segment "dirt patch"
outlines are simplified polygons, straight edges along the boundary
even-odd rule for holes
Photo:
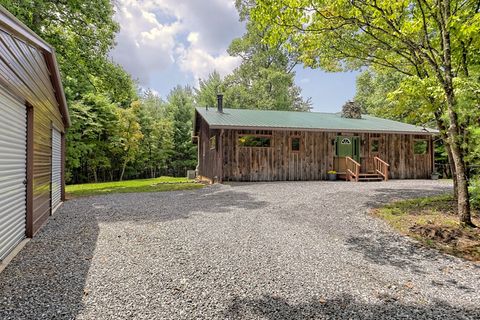
[[[445,226],[429,224],[425,225],[415,224],[408,229],[415,237],[428,245],[447,252],[454,255],[460,256],[466,259],[476,261],[480,261],[480,229],[472,229],[454,228]]]
[[[439,226],[429,225],[423,225],[415,224],[409,228],[409,231],[417,234],[423,237],[423,238],[438,241],[447,244],[452,244],[457,242],[464,234],[461,229],[450,229]]]

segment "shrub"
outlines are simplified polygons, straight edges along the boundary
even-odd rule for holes
[[[473,208],[478,209],[480,210],[480,177],[476,177],[470,184],[470,191],[469,189],[471,196],[471,204]]]

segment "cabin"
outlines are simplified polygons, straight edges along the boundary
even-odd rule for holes
[[[201,179],[213,182],[236,181],[289,181],[326,180],[330,171],[335,171],[340,178],[350,181],[376,181],[392,179],[426,179],[431,177],[434,164],[433,136],[439,133],[435,130],[362,114],[360,119],[346,118],[340,113],[299,112],[237,109],[223,109],[221,96],[217,108],[196,108],[194,122],[194,141],[198,146],[198,158],[197,175]]]
[[[0,5],[0,188],[0,267],[11,253],[24,239],[33,237],[60,205],[64,199],[65,132],[70,123],[68,111],[57,64],[54,49],[3,8]]]

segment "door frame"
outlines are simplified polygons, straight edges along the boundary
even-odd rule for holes
[[[346,156],[339,156],[337,152],[337,146],[340,139],[347,138],[351,139],[352,145],[352,153],[355,153],[356,149],[358,154],[356,156],[352,154],[352,158],[357,162],[361,163],[361,135],[346,135],[339,133],[335,137],[333,145],[334,150],[333,151],[333,158],[334,170],[341,174],[345,173],[344,169],[345,165],[343,164]]]
[[[352,155],[351,157],[358,162],[360,162],[361,156],[361,136],[357,135],[347,135],[339,134],[335,137],[334,150],[334,155],[335,157],[339,157],[337,153],[337,149],[338,141],[341,138],[347,138],[351,140],[352,144]],[[355,150],[357,150],[357,154],[355,154]]]
[[[33,211],[34,207],[33,202],[33,193],[34,171],[34,110],[33,106],[26,102],[27,116],[27,149],[26,182],[26,238],[33,238],[33,226],[34,222],[33,215]]]
[[[51,122],[50,137],[51,148],[50,157],[50,171],[51,169],[50,176],[50,215],[53,215],[60,206],[64,200],[65,196],[64,191],[64,156],[65,158],[64,149],[64,135],[63,131],[56,126],[53,122]],[[60,202],[54,208],[53,199],[53,154],[54,151],[53,146],[53,141],[54,131],[57,131],[60,135],[60,180],[61,178],[60,187]]]

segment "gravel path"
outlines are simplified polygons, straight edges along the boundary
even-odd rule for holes
[[[63,207],[0,275],[0,319],[322,319],[480,319],[480,266],[418,246],[415,242],[396,234],[382,222],[366,214],[367,208],[391,200],[446,192],[451,188],[448,184],[432,181],[390,181],[385,183],[306,182],[217,185],[194,191],[111,195],[69,201]]]

